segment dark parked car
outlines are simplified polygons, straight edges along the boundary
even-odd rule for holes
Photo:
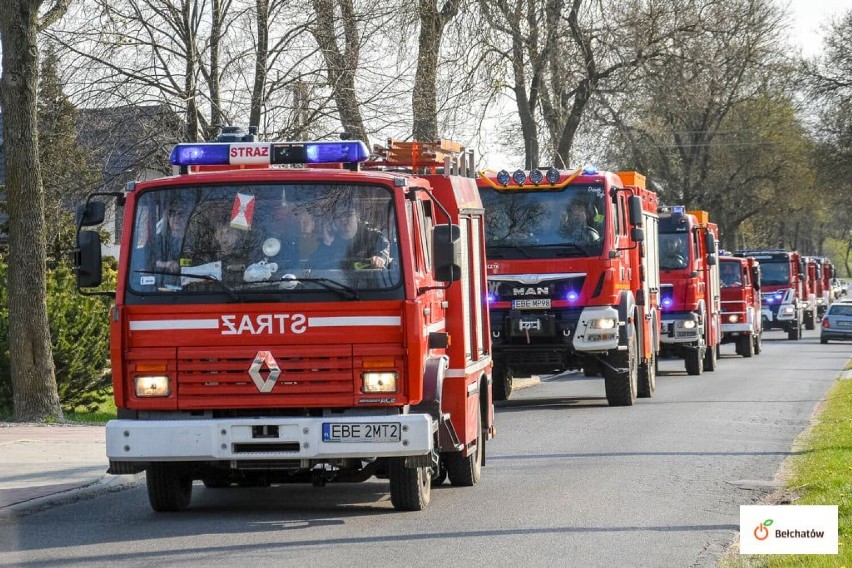
[[[828,307],[827,311],[822,320],[821,329],[820,340],[822,344],[826,344],[830,340],[852,340],[852,301],[845,300],[833,303]]]

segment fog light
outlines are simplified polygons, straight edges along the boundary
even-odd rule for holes
[[[170,384],[168,376],[138,376],[134,378],[135,392],[137,397],[166,397],[170,395]]]
[[[735,323],[739,321],[739,316],[735,314],[733,314],[728,317],[728,321],[731,323]]]
[[[361,374],[362,380],[362,393],[387,393],[396,392],[397,388],[397,372],[365,372]]]

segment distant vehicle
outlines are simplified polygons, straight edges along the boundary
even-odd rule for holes
[[[834,303],[828,307],[827,311],[822,321],[821,327],[820,342],[825,345],[831,340],[852,340],[852,300],[843,300]]]

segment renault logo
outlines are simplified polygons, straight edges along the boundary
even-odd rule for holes
[[[265,393],[271,392],[281,372],[275,359],[269,351],[258,351],[248,373],[251,377],[254,383],[260,392]],[[268,374],[266,380],[261,373],[265,364]]]

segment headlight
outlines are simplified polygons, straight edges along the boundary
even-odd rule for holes
[[[136,376],[134,379],[136,397],[166,397],[170,395],[170,384],[168,376]]]
[[[693,320],[684,320],[679,323],[681,323],[681,327],[685,329],[694,329],[696,326],[696,322]]]
[[[616,324],[616,320],[613,318],[601,318],[599,319],[594,319],[589,321],[589,327],[593,329],[603,329],[605,330],[614,328]]]
[[[818,300],[817,298],[817,303],[819,304],[823,304],[825,303],[823,298],[819,298]]]
[[[789,315],[794,313],[794,308],[790,306],[788,306],[783,308],[782,312]]]
[[[362,393],[387,393],[396,392],[397,388],[397,372],[366,372],[362,373]]]
[[[739,321],[739,316],[735,314],[733,314],[728,317],[728,321],[731,323],[735,323]]]

